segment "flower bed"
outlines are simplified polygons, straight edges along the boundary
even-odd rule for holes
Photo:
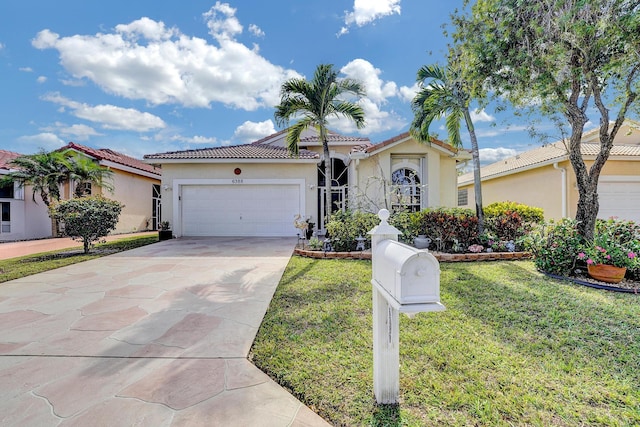
[[[529,259],[532,255],[528,252],[503,252],[481,253],[466,253],[456,254],[436,252],[429,252],[440,262],[464,262],[483,261],[514,260]],[[317,251],[306,248],[295,247],[294,254],[305,257],[320,259],[371,259],[371,253],[369,250],[365,251],[336,252],[331,252]]]

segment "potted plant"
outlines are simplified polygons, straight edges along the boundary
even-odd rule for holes
[[[587,246],[578,255],[578,259],[586,262],[589,275],[594,279],[609,283],[619,283],[624,277],[628,268],[633,269],[640,267],[640,263],[638,259],[639,254],[630,248],[623,244],[614,240],[608,241],[597,236],[592,245]]]
[[[169,221],[162,221],[159,225],[159,239],[160,241],[169,240],[173,238],[173,236]]]

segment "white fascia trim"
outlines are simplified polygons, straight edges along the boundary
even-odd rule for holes
[[[173,196],[172,200],[173,208],[173,220],[174,234],[178,237],[182,237],[182,213],[180,205],[181,200],[182,186],[191,185],[233,185],[237,186],[250,185],[299,185],[299,211],[302,218],[306,217],[306,192],[305,194],[306,184],[305,179],[255,179],[233,178],[221,179],[217,178],[215,179],[174,179],[171,184]]]
[[[161,174],[156,174],[139,169],[127,166],[114,162],[106,160],[100,160],[99,163],[100,165],[114,169],[120,170],[131,173],[159,180],[161,178]]]
[[[269,164],[276,163],[283,163],[287,164],[294,163],[294,164],[301,163],[317,163],[320,159],[144,159],[144,162],[151,164],[189,164],[196,163],[201,164],[205,163],[212,164],[221,164],[238,163],[236,164],[255,163]]]

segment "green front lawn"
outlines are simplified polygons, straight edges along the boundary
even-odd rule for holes
[[[640,296],[595,290],[545,277],[529,261],[509,262],[441,264],[441,300],[447,308],[446,312],[418,314],[413,320],[401,315],[400,340],[400,382],[401,404],[377,406],[373,395],[372,358],[371,270],[369,261],[319,260],[293,257],[275,294],[252,349],[252,361],[333,425],[482,426],[534,425],[539,426],[640,426]]]
[[[78,249],[66,249],[42,253],[4,260],[0,260],[0,283],[61,267],[93,259],[157,242],[158,235],[144,235],[125,238],[101,244],[96,244],[89,254],[84,254],[82,248],[82,243],[77,243],[80,245]]]

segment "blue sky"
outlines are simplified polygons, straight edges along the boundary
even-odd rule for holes
[[[344,75],[364,81],[368,96],[361,101],[367,115],[367,128],[357,132],[346,122],[334,122],[331,128],[342,133],[369,137],[375,144],[408,130],[412,115],[409,102],[415,93],[415,74],[421,65],[443,61],[447,43],[441,27],[449,21],[449,14],[463,1],[351,0],[347,1],[293,0],[250,1],[246,0],[169,2],[141,0],[98,2],[83,0],[7,0],[0,5],[0,90],[0,148],[25,154],[58,148],[70,141],[98,148],[109,148],[137,157],[153,153],[251,142],[278,130],[273,119],[273,105],[278,104],[280,83],[289,77],[311,77],[318,63],[332,63]],[[475,122],[484,161],[492,161],[541,144],[529,137],[524,120],[483,110],[477,113]],[[446,139],[446,132],[438,125],[432,130]]]

